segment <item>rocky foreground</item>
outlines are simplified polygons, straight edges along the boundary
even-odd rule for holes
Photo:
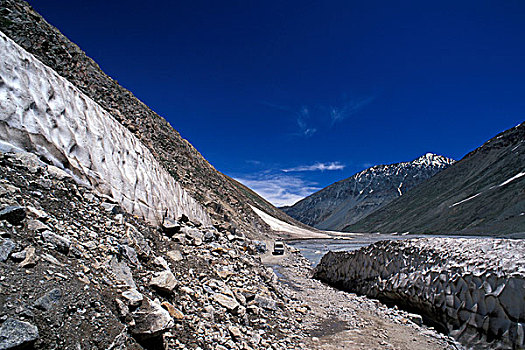
[[[456,348],[449,339],[415,324],[419,319],[362,297],[338,291],[310,278],[309,262],[295,252],[273,261],[270,253],[261,254],[262,244],[218,227],[205,227],[194,224],[185,218],[156,228],[122,211],[116,203],[75,182],[69,175],[56,167],[44,164],[31,154],[0,154],[0,338],[0,349],[17,349],[26,346],[36,349],[261,349],[356,349],[371,348],[410,349],[414,343],[429,349]],[[279,279],[270,266],[262,263],[261,257],[279,271]]]
[[[399,241],[382,241],[354,252],[331,252],[325,255],[316,269],[315,276],[322,280],[345,289],[399,305],[422,314],[431,322],[442,328],[464,344],[474,348],[525,348],[525,242],[520,240],[430,238]]]
[[[250,240],[215,227],[199,227],[183,218],[178,222],[172,222],[161,231],[124,212],[113,202],[76,183],[66,173],[55,167],[43,164],[32,154],[0,154],[0,202],[3,209],[0,213],[0,271],[0,349],[11,349],[21,345],[33,344],[36,349],[129,349],[154,348],[252,349],[273,347],[279,349],[300,347],[297,340],[306,335],[299,329],[294,307],[300,304],[280,294],[273,272],[262,265],[256,256],[257,246]]]

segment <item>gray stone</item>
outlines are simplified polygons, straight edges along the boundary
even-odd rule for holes
[[[186,238],[188,238],[193,244],[197,246],[201,245],[203,241],[204,235],[202,232],[197,229],[189,227],[182,227],[181,229],[181,233],[185,234]]]
[[[172,292],[177,285],[177,281],[174,276],[172,272],[168,270],[165,270],[154,274],[150,281],[149,285],[161,291],[168,292]]]
[[[9,257],[9,256],[16,246],[14,242],[13,241],[9,239],[4,239],[6,240],[0,240],[0,262],[5,262]]]
[[[237,311],[240,306],[240,304],[233,298],[223,294],[217,293],[213,295],[213,299],[222,306],[226,308],[230,311],[233,312]]]
[[[64,170],[52,165],[48,165],[47,170],[49,174],[49,175],[58,180],[62,180],[72,178],[72,176]]]
[[[203,239],[204,242],[209,243],[216,240],[217,238],[216,234],[214,232],[210,231],[206,231],[204,234]]]
[[[119,245],[119,250],[120,254],[124,257],[134,265],[139,265],[139,263],[135,249],[125,244],[121,245]]]
[[[124,291],[122,294],[123,299],[125,299],[128,305],[133,308],[140,306],[144,298],[144,297],[138,290],[134,289],[129,289],[131,290]]]
[[[407,315],[410,320],[416,324],[420,326],[423,324],[423,320],[422,316],[417,314],[410,313]]]
[[[133,246],[139,256],[148,257],[152,254],[151,248],[148,243],[144,237],[135,227],[130,224],[126,224],[127,228],[126,229],[126,237],[130,243],[129,244]]]
[[[235,326],[229,326],[228,329],[233,338],[238,339],[240,339],[242,336],[242,334],[239,328]]]
[[[265,242],[261,241],[253,241],[253,243],[255,247],[255,251],[258,253],[263,254],[267,252],[267,247]]]
[[[136,288],[136,285],[133,279],[133,276],[130,269],[128,265],[124,261],[119,262],[116,256],[113,256],[108,264],[108,268],[113,275],[117,281],[121,282],[128,286],[132,288]]]
[[[18,225],[22,223],[26,216],[26,211],[24,207],[18,206],[9,206],[0,211],[0,220],[6,220],[13,225]]]
[[[168,251],[166,254],[171,260],[175,262],[182,261],[183,259],[182,253],[180,251],[176,250],[170,250],[172,251]]]
[[[169,270],[169,268],[168,264],[164,258],[159,256],[158,256],[154,258],[153,264],[164,269],[165,270]]]
[[[41,297],[35,301],[34,306],[42,310],[47,311],[51,309],[54,305],[60,301],[62,297],[62,293],[60,289],[56,288],[49,291]]]
[[[0,350],[17,349],[21,349],[29,346],[37,340],[39,336],[38,329],[37,327],[27,322],[17,320],[13,318],[8,318],[2,325],[0,328]]]
[[[55,249],[60,252],[67,254],[69,250],[71,243],[69,239],[60,235],[56,234],[52,231],[46,230],[41,234],[44,241],[50,245]]]
[[[121,300],[117,298],[116,297],[115,301],[117,305],[117,309],[119,313],[120,317],[125,318],[130,314],[130,311],[128,306]]]
[[[50,230],[50,227],[43,223],[39,220],[32,219],[27,221],[27,229],[34,232],[42,232],[48,230]]]
[[[257,304],[260,307],[271,310],[277,310],[277,305],[275,301],[271,299],[264,297],[260,295],[256,295],[254,300]]]
[[[25,259],[27,254],[25,250],[22,251],[14,253],[11,254],[11,259],[15,260],[16,261],[21,261]]]
[[[32,206],[27,206],[27,209],[31,215],[35,217],[39,220],[43,222],[47,222],[48,218],[49,220],[49,215],[44,211],[36,208]]]
[[[150,300],[149,298],[145,298],[139,308],[132,313],[134,324],[129,327],[131,334],[143,339],[157,336],[162,333],[173,327],[173,321],[168,311],[166,310],[159,304]]]

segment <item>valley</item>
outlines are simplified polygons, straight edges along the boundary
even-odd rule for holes
[[[323,188],[300,173],[344,170],[345,164],[334,162],[292,167],[247,158],[240,167],[260,167],[258,175],[270,182],[271,194],[287,200],[303,197],[294,204],[279,209],[255,191],[215,168],[188,140],[184,139],[172,125],[107,74],[91,58],[23,0],[1,0],[0,13],[0,350],[34,349],[123,350],[211,349],[216,350],[359,349],[525,349],[525,154],[525,126],[523,122],[496,135],[457,161],[428,151],[410,161],[376,165],[358,164],[359,171]],[[366,98],[345,107],[305,107],[291,113],[301,133],[290,132],[283,138],[304,146],[317,129],[309,126],[317,113],[329,111],[332,133],[334,125],[375,99]],[[269,108],[290,114],[290,108],[258,101]],[[299,188],[302,195],[286,192],[290,184]],[[275,242],[284,243],[284,251],[274,252]],[[181,125],[192,118],[192,113],[180,118]],[[253,148],[272,146],[271,141]]]

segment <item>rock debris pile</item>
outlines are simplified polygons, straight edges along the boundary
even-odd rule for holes
[[[44,164],[35,155],[0,153],[0,332],[0,349],[11,349],[32,344],[35,349],[151,349],[167,347],[171,349],[292,349],[304,346],[300,341],[308,335],[299,327],[302,314],[295,310],[299,304],[281,293],[279,283],[272,269],[264,266],[257,255],[260,243],[218,227],[205,227],[193,223],[186,217],[164,223],[162,228],[154,228],[138,218],[125,213],[111,198],[98,195],[73,180],[68,174],[53,166]]]
[[[382,241],[354,252],[330,252],[323,257],[315,272],[315,277],[339,287],[385,301],[392,302],[423,314],[431,322],[440,325],[462,343],[478,348],[525,348],[525,342],[525,242],[517,240],[489,239],[426,238],[421,239],[394,241]]]

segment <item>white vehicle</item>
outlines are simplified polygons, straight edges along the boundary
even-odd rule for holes
[[[274,245],[274,249],[272,253],[274,255],[283,255],[284,253],[285,248],[284,247],[284,243],[280,241],[275,241]]]

